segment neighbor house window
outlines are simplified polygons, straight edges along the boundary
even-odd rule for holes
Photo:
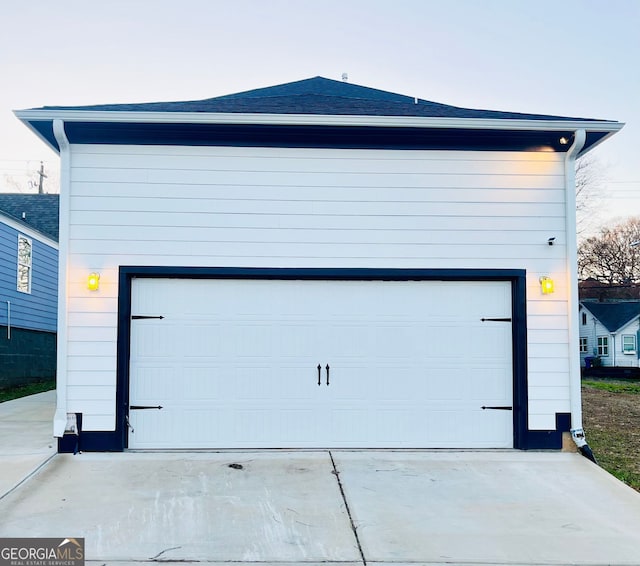
[[[582,325],[586,325],[587,323],[587,314],[584,312],[582,312],[582,318],[581,316],[582,324]]]
[[[608,337],[606,336],[600,336],[598,337],[597,338],[597,348],[598,356],[608,356]]]
[[[584,337],[580,337],[580,353],[587,353],[588,351],[588,338]]]
[[[622,349],[624,354],[636,354],[636,335],[622,335]]]
[[[32,241],[28,238],[22,235],[18,235],[18,253],[17,276],[17,290],[24,293],[31,293],[32,261]]]

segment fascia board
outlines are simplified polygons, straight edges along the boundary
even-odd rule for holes
[[[23,122],[55,120],[88,122],[145,123],[242,124],[283,125],[365,126],[470,129],[553,131],[569,131],[583,128],[593,132],[616,132],[623,127],[624,123],[607,121],[499,119],[419,117],[322,115],[290,114],[197,113],[191,112],[142,112],[108,111],[52,110],[25,110],[15,111],[15,115]]]
[[[636,321],[640,315],[636,314],[631,317],[631,318],[621,325],[616,330],[611,333],[615,334],[618,334],[627,326]]]

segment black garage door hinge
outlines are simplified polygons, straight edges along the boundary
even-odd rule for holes
[[[482,406],[481,408],[484,410],[490,409],[493,410],[513,410],[513,407],[511,406]]]
[[[132,320],[149,319],[164,319],[164,316],[160,315],[156,316],[146,315],[132,315],[131,318]]]
[[[153,409],[157,409],[159,410],[163,408],[163,407],[159,405],[157,406],[144,406],[132,405],[128,408],[131,410],[136,410]]]
[[[482,323],[483,322],[487,321],[504,322],[510,322],[513,320],[510,318],[481,318]]]

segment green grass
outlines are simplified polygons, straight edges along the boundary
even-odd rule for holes
[[[640,394],[640,385],[637,381],[631,382],[618,380],[614,381],[610,380],[583,380],[582,384],[597,389],[607,391],[613,393],[621,393]]]
[[[630,448],[628,438],[624,431],[616,432],[618,431],[590,429],[588,433],[589,444],[597,458],[599,465],[620,480],[637,490],[640,491],[640,471],[638,467],[638,454],[634,452]]]
[[[0,389],[0,402],[8,401],[43,392],[55,389],[55,380],[40,381],[23,386]]]
[[[610,379],[588,379],[582,381],[584,423],[588,442],[601,467],[636,490],[640,492],[640,429],[638,425],[640,421],[640,387],[638,380]]]

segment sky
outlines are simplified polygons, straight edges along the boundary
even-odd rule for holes
[[[603,226],[640,213],[640,170],[637,166],[640,147],[640,0],[108,0],[2,0],[0,7],[0,192],[36,192],[40,161],[44,161],[46,192],[58,192],[59,157],[13,116],[13,110],[52,105],[78,105],[203,99],[318,76],[340,80],[346,72],[349,82],[461,107],[604,119],[627,123],[623,129],[590,153],[597,162],[597,170],[604,179],[597,220]]]

